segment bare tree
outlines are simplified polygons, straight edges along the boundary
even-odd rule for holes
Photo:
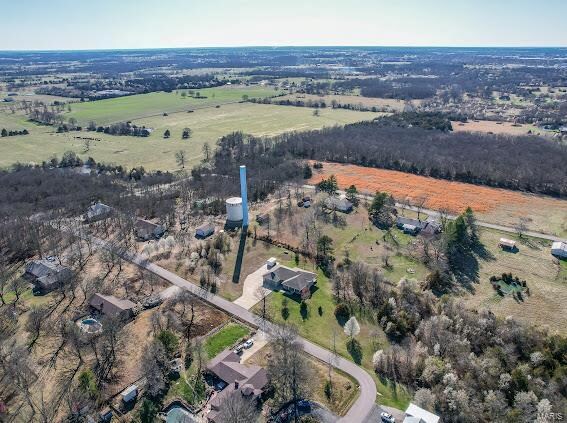
[[[237,391],[230,395],[223,401],[222,412],[221,410],[219,421],[227,423],[248,423],[257,422],[259,415],[259,413],[254,400],[245,396],[241,393]]]
[[[285,325],[275,327],[271,334],[272,346],[272,354],[269,359],[268,364],[268,373],[275,388],[275,394],[274,399],[276,403],[281,405],[293,403],[295,422],[299,421],[299,414],[297,404],[299,400],[308,396],[311,389],[310,383],[311,379],[311,369],[305,356],[301,345],[297,338],[297,331],[293,326]]]
[[[175,158],[178,165],[183,169],[185,168],[186,160],[186,154],[184,150],[180,150],[175,153]]]

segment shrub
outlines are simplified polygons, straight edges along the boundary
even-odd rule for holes
[[[339,322],[345,322],[349,319],[350,315],[350,311],[349,306],[343,303],[339,303],[335,308],[335,316]]]

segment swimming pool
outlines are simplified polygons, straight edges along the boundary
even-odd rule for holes
[[[191,423],[196,422],[191,413],[181,406],[176,404],[172,406],[168,412],[167,411],[166,423]]]
[[[101,331],[102,329],[102,324],[98,321],[91,317],[89,317],[84,319],[79,322],[79,326],[83,332],[90,333],[96,333]]]

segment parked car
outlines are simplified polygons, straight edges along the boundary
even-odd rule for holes
[[[395,423],[395,419],[391,414],[386,412],[382,412],[381,415],[381,421],[384,423]]]
[[[249,349],[254,343],[253,339],[250,339],[246,341],[243,345],[244,348]]]
[[[240,354],[242,351],[244,347],[243,348],[243,344],[241,344],[236,347],[235,348],[233,351],[235,354]]]

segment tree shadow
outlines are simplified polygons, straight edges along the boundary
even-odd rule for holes
[[[347,350],[355,363],[360,365],[362,360],[363,353],[362,352],[362,348],[360,344],[356,339],[352,338],[347,343]]]
[[[236,258],[235,263],[232,280],[233,283],[239,283],[242,267],[244,253],[246,244],[247,234],[246,228],[243,227],[240,236],[239,245]]]

